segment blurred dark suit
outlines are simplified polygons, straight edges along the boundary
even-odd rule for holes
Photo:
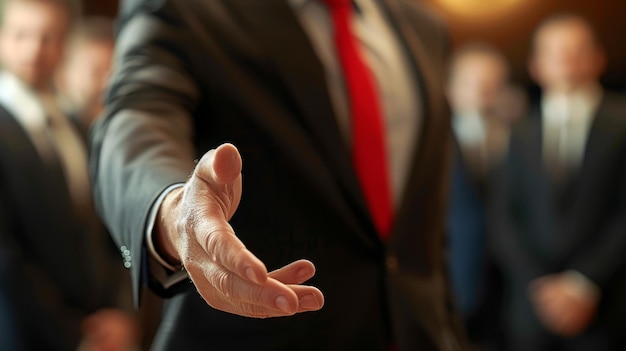
[[[114,248],[110,240],[100,242],[105,236],[94,212],[84,208],[80,211],[82,215],[78,216],[70,195],[69,187],[58,160],[45,160],[33,142],[32,136],[4,106],[0,104],[0,255],[4,263],[3,287],[12,310],[18,343],[25,350],[71,350],[76,348],[80,339],[80,323],[83,318],[98,308],[111,305],[117,298],[113,294],[115,282],[107,280],[106,265],[102,260],[104,256],[103,248]]]
[[[501,291],[500,275],[487,252],[487,218],[486,191],[489,187],[485,178],[478,177],[460,150],[457,142],[457,150],[450,185],[450,202],[447,222],[448,230],[448,258],[451,284],[455,299],[456,305],[463,319],[468,336],[471,342],[485,350],[499,350],[498,344],[501,340],[499,320]]]
[[[15,341],[15,329],[12,309],[5,293],[6,289],[4,286],[5,282],[4,263],[4,257],[2,256],[2,250],[0,250],[0,345],[1,345],[8,350],[13,350],[17,348]]]
[[[155,1],[126,3],[127,15],[134,14],[124,25],[118,43],[118,69],[108,99],[109,116],[94,129],[92,154],[97,203],[118,244],[130,249],[135,295],[141,285],[143,245],[148,214],[157,196],[171,184],[185,181],[194,165],[192,161],[222,142],[232,142],[241,152],[244,164],[243,197],[231,224],[246,246],[272,270],[296,258],[310,258],[317,266],[317,275],[310,283],[321,288],[327,299],[322,311],[283,318],[260,320],[231,315],[209,308],[194,289],[187,289],[165,302],[163,322],[154,348],[161,350],[197,349],[236,350],[386,350],[392,335],[400,350],[458,350],[458,332],[453,322],[443,256],[444,215],[447,183],[446,171],[450,122],[443,95],[444,59],[447,47],[444,32],[419,6],[404,0],[380,1],[416,72],[425,107],[419,147],[415,150],[410,179],[388,245],[381,242],[368,215],[329,96],[324,69],[300,24],[286,1],[228,0],[220,1]]]
[[[450,268],[452,284],[460,311],[464,317],[469,317],[475,313],[479,303],[484,275],[485,261],[485,233],[486,229],[484,195],[482,179],[478,180],[471,171],[467,161],[459,150],[456,157],[452,174],[450,209],[448,224]]]
[[[626,100],[622,97],[605,92],[591,126],[582,161],[578,170],[570,170],[565,178],[557,181],[544,165],[542,119],[538,110],[513,130],[507,161],[495,177],[489,213],[490,249],[505,278],[506,295],[503,316],[511,350],[558,350],[564,347],[568,350],[608,350],[623,349],[624,345],[619,339],[624,339],[625,302],[626,232]],[[598,318],[585,333],[569,341],[550,335],[538,322],[529,299],[528,285],[534,278],[570,270],[578,271],[601,288],[601,299]]]

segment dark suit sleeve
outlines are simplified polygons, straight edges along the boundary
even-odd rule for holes
[[[96,207],[121,251],[130,251],[130,255],[126,255],[127,266],[131,271],[133,290],[136,303],[140,292],[142,257],[147,218],[153,203],[162,191],[172,184],[184,182],[193,171],[195,152],[192,143],[193,137],[191,115],[198,98],[198,90],[188,70],[187,53],[191,39],[187,34],[182,21],[178,19],[175,5],[146,1],[144,6],[132,6],[132,15],[121,14],[122,22],[117,44],[116,68],[107,97],[106,115],[94,128],[91,141],[90,164],[93,179]]]

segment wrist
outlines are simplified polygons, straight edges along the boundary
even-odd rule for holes
[[[164,199],[158,211],[156,224],[154,230],[154,243],[156,252],[166,261],[173,266],[178,266],[182,263],[178,252],[176,243],[179,235],[178,230],[176,226],[177,218],[176,214],[183,195],[183,186],[171,191]]]

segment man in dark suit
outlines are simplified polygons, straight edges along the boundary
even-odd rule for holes
[[[451,180],[450,193],[451,198],[448,218],[449,256],[452,287],[470,339],[478,344],[493,343],[494,336],[490,335],[498,326],[492,317],[499,312],[491,297],[497,296],[498,277],[486,254],[486,230],[485,201],[489,172],[500,163],[506,153],[511,125],[525,113],[525,98],[510,80],[508,62],[501,52],[487,44],[475,42],[466,44],[453,53],[450,65],[447,91],[452,111],[452,127],[457,149]]]
[[[191,350],[209,348],[220,350],[384,350],[459,350],[462,344],[451,311],[444,264],[443,222],[450,129],[443,93],[446,41],[442,28],[420,6],[405,0],[366,1],[271,0],[177,1],[171,0],[124,2],[118,41],[117,68],[108,97],[107,116],[95,127],[92,142],[92,167],[98,208],[126,256],[137,296],[143,279],[165,296],[163,323],[154,344],[158,350]],[[371,129],[370,147],[385,132],[389,171],[373,178],[374,182],[389,177],[392,213],[385,212],[387,197],[373,202],[353,163],[354,139],[362,140],[360,132],[350,128],[374,110],[384,115],[383,128]],[[372,163],[382,155],[379,150],[370,154]],[[315,287],[302,285],[308,279]]]
[[[91,205],[85,145],[69,120],[55,109],[52,76],[62,57],[65,37],[71,22],[71,10],[68,4],[60,0],[8,0],[3,3],[0,37],[0,57],[3,70],[0,74],[0,254],[3,270],[0,284],[11,308],[11,321],[19,350],[75,350],[80,346],[82,350],[124,350],[132,341],[132,319],[117,309],[100,309],[116,305],[116,273],[105,252],[113,247]]]
[[[527,120],[516,128],[512,134],[508,160],[496,179],[490,216],[491,226],[490,241],[493,254],[505,278],[505,328],[511,350],[623,350],[624,320],[623,302],[626,241],[626,99],[600,89],[598,79],[604,67],[604,56],[589,24],[579,17],[572,15],[559,15],[546,20],[537,30],[530,64],[531,74],[543,89],[541,105]]]

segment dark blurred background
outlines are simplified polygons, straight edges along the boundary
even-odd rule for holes
[[[469,41],[478,40],[492,44],[503,51],[512,64],[514,79],[529,88],[532,96],[535,90],[526,73],[526,61],[533,29],[545,16],[558,12],[574,12],[587,18],[596,29],[608,55],[608,69],[602,80],[606,87],[613,90],[626,90],[626,44],[623,39],[626,26],[624,18],[626,11],[626,1],[619,0],[448,0],[414,0],[428,3],[434,7],[448,23],[454,45],[457,46]],[[83,1],[83,10],[86,15],[104,15],[112,17],[117,13],[118,0],[101,0],[99,1]]]

